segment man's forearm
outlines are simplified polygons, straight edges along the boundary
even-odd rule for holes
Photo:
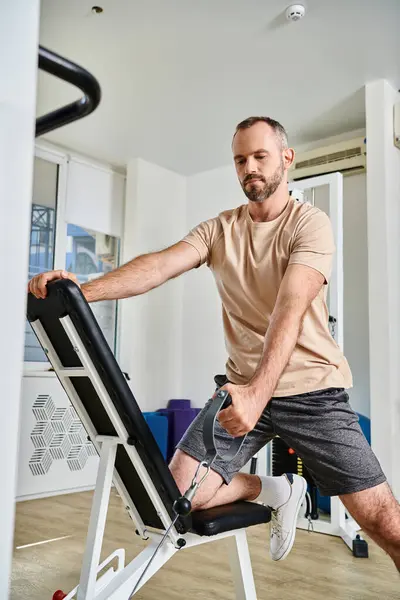
[[[81,288],[85,297],[88,302],[94,302],[104,300],[110,300],[121,299],[139,295],[147,292],[162,283],[158,261],[158,255],[155,253],[140,256],[120,267],[90,282],[83,284]]]
[[[280,377],[288,362],[292,354],[298,338],[302,322],[302,318],[297,314],[290,313],[290,310],[281,309],[277,314],[273,315],[265,337],[264,348],[262,356],[258,366],[249,384],[257,390],[266,402],[272,397]]]

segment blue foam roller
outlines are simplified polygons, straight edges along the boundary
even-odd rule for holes
[[[168,420],[168,432],[167,461],[170,461],[177,445],[188,428],[194,419],[200,411],[200,409],[191,408],[187,409],[177,409],[168,408],[164,409],[160,409],[156,412],[165,416]]]
[[[157,412],[144,412],[143,415],[158,445],[162,453],[165,460],[167,460],[168,434],[168,418],[165,416]]]

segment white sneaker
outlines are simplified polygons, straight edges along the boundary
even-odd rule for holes
[[[272,511],[270,541],[270,553],[272,560],[277,561],[285,559],[292,548],[295,538],[297,518],[307,490],[307,483],[304,478],[296,474],[284,474],[291,487],[291,491],[288,501],[283,505]]]

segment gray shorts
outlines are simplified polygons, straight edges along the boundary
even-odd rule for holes
[[[349,396],[345,390],[335,388],[283,398],[272,398],[268,404],[255,428],[249,433],[239,453],[232,462],[226,463],[217,459],[211,468],[221,475],[225,483],[229,484],[235,474],[261,449],[277,435],[293,449],[303,461],[318,488],[321,495],[330,496],[352,493],[373,487],[387,480],[378,461],[360,427],[357,414],[353,411],[349,403]],[[205,456],[202,434],[204,416],[210,400],[191,424],[177,447],[200,462]],[[230,446],[232,438],[216,420],[215,436],[218,449],[225,450]]]

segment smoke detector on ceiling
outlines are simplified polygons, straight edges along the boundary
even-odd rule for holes
[[[297,21],[301,19],[305,16],[305,8],[303,5],[299,4],[295,4],[290,6],[286,9],[286,18],[291,21]]]

